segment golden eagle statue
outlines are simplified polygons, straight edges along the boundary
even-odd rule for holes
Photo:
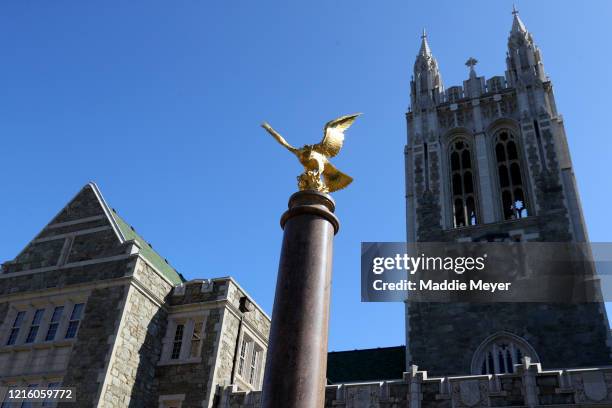
[[[331,164],[329,158],[336,156],[342,148],[344,140],[344,131],[349,128],[360,114],[360,113],[340,117],[330,121],[325,125],[323,138],[320,143],[313,145],[306,145],[300,148],[296,148],[291,145],[267,123],[263,122],[262,127],[268,131],[277,141],[291,152],[296,155],[298,159],[304,168],[304,172],[297,177],[299,190],[314,190],[326,193],[333,192],[346,187],[354,180],[351,177],[343,173]]]

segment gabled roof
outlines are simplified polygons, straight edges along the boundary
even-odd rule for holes
[[[329,352],[327,362],[327,378],[329,383],[333,384],[357,382],[376,381],[396,379],[401,379],[405,371],[406,361],[406,350],[405,346],[392,347],[356,350],[349,351]]]
[[[117,214],[115,210],[112,210],[112,215],[119,229],[127,241],[128,240],[133,240],[137,241],[141,248],[140,253],[148,262],[174,284],[179,284],[185,281],[180,273],[175,270],[167,261],[167,260],[154,250],[149,243],[136,232],[122,217]]]
[[[110,248],[100,249],[103,254],[97,253],[95,249],[91,254],[80,254],[81,257],[102,256],[108,256],[108,252],[116,252],[126,241],[135,240],[140,246],[139,254],[166,279],[176,285],[184,282],[182,275],[175,270],[165,259],[156,252],[148,242],[144,239],[112,209],[108,206],[96,184],[91,182],[83,187],[18,255],[12,262],[11,271],[20,271],[24,269],[35,269],[57,265],[63,243],[64,237],[60,232],[66,227],[71,231],[87,228],[111,226],[116,239],[110,246],[117,249]],[[51,248],[37,249],[37,246],[50,245],[40,241],[51,242]]]
[[[140,245],[140,253],[143,257],[147,261],[165,277],[174,284],[179,284],[185,281],[181,274],[172,267],[167,260],[154,250],[148,242],[136,232],[134,228],[127,223],[116,211],[108,206],[96,184],[92,182],[87,184],[94,190],[105,210],[110,222],[115,227],[122,242],[134,240]]]

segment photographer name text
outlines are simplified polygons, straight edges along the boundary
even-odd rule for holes
[[[510,282],[486,282],[482,280],[471,280],[469,282],[461,282],[458,280],[444,280],[439,282],[431,280],[408,281],[404,279],[397,282],[385,282],[382,280],[374,280],[372,284],[374,290],[379,291],[456,291],[481,291],[486,292],[509,291],[511,284]]]

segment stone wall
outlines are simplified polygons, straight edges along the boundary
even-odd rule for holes
[[[212,400],[214,391],[212,378],[216,361],[217,347],[221,334],[223,307],[206,308],[205,317],[204,336],[201,351],[201,357],[198,361],[185,363],[181,362],[158,365],[156,371],[155,382],[158,396],[181,394],[185,395],[183,407],[195,407],[208,406],[208,401]],[[199,297],[195,295],[195,289],[190,286],[197,286],[199,291],[200,285],[192,285],[186,284],[186,296],[172,296],[174,305]],[[210,298],[217,298],[223,290],[217,287],[214,294],[210,293]],[[172,308],[171,313],[176,312],[177,308]],[[181,305],[188,305],[191,303],[184,303]]]
[[[181,287],[177,287],[169,298],[170,310],[169,319],[187,313],[199,313],[205,317],[205,332],[201,353],[201,360],[188,362],[165,362],[156,368],[156,383],[158,387],[158,396],[182,394],[186,397],[183,402],[183,407],[208,406],[214,406],[219,397],[217,394],[218,388],[231,384],[235,378],[236,352],[241,331],[248,330],[251,336],[256,336],[264,347],[264,354],[267,347],[267,341],[270,324],[269,318],[253,303],[249,300],[245,292],[229,277],[210,280],[198,280],[187,282]]]
[[[325,408],[339,407],[350,408],[417,408],[518,407],[542,407],[546,406],[584,408],[597,406],[604,407],[612,407],[612,367],[551,371],[543,371],[540,365],[532,363],[526,357],[521,365],[515,365],[515,374],[504,374],[476,376],[429,378],[427,371],[419,371],[415,365],[411,367],[412,371],[404,374],[404,378],[392,381],[327,386]],[[220,401],[214,408],[261,408],[261,393],[238,391],[232,386],[222,388]]]
[[[161,340],[166,329],[167,313],[162,303],[167,294],[172,290],[173,286],[164,280],[141,259],[136,266],[134,276],[145,288],[145,292],[138,286],[132,285],[122,306],[123,310],[119,328],[114,338],[113,352],[107,358],[110,362],[106,371],[105,385],[100,397],[100,407],[130,407],[153,406],[157,405],[156,390],[154,385],[155,369],[161,354]]]
[[[64,403],[57,405],[61,408],[76,407],[82,408],[96,406],[99,391],[105,370],[105,362],[112,349],[112,345],[109,341],[115,334],[120,319],[127,286],[115,286],[106,288],[93,290],[87,301],[83,317],[78,331],[77,338],[72,350],[65,377],[62,382],[63,386],[76,388],[77,403]]]
[[[410,363],[418,365],[433,375],[464,375],[471,374],[470,369],[472,358],[479,345],[495,333],[508,332],[516,335],[527,341],[535,350],[543,367],[547,369],[566,367],[583,367],[609,364],[609,350],[607,344],[607,331],[602,322],[605,318],[601,305],[595,303],[578,305],[568,304],[522,303],[472,304],[457,303],[411,303],[408,308],[410,323],[409,339],[411,354]]]
[[[104,214],[92,186],[88,184],[84,187],[66,207],[53,219],[52,223],[63,223],[73,221],[77,219],[87,218]]]
[[[22,292],[39,291],[54,288],[61,288],[73,285],[82,285],[101,280],[108,280],[123,277],[130,274],[133,267],[133,260],[129,258],[82,266],[65,268],[42,272],[20,275],[6,275],[0,276],[0,296],[13,294]]]

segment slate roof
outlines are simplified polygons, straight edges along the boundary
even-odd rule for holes
[[[111,213],[118,227],[126,240],[135,240],[141,245],[140,254],[170,281],[175,284],[180,284],[185,281],[181,274],[177,271],[160,255],[155,251],[147,241],[143,238],[113,209]]]
[[[401,379],[405,370],[406,360],[406,350],[405,346],[392,347],[332,352],[328,352],[327,380],[331,384],[373,381],[382,380]]]
[[[157,253],[147,241],[135,231],[135,229],[126,222],[122,217],[117,214],[116,210],[110,208],[104,199],[98,187],[95,183],[91,182],[86,186],[92,188],[99,198],[101,205],[105,208],[105,212],[111,217],[119,231],[125,241],[133,240],[137,241],[140,246],[140,254],[155,268],[165,277],[171,282],[175,284],[180,284],[185,281],[184,277],[169,264],[164,257]]]

